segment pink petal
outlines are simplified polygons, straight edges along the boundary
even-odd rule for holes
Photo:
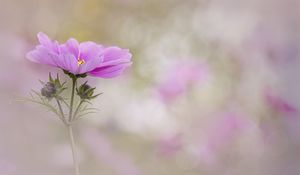
[[[72,38],[70,39],[66,42],[67,43],[61,45],[62,52],[65,54],[69,53],[73,54],[76,59],[79,57],[79,45],[77,40],[73,38]]]
[[[79,66],[79,74],[87,73],[88,72],[92,71],[100,65],[101,65],[103,58],[101,55],[100,57],[91,59],[87,61],[83,64]]]
[[[31,51],[26,54],[26,58],[30,60],[31,61],[42,64],[50,65],[51,66],[55,66],[57,65],[56,62],[58,59],[58,55],[55,54],[50,52],[45,48],[41,46],[38,46],[36,49]]]
[[[77,60],[74,56],[73,54],[62,54],[64,55],[60,55],[59,60],[57,64],[57,66],[61,68],[70,72],[70,73],[77,74],[79,73],[79,69],[78,67]]]
[[[113,66],[109,66],[97,68],[94,70],[90,72],[89,71],[89,75],[98,77],[107,78],[112,78],[117,76],[121,74],[126,68],[132,64],[133,63],[123,63],[125,64],[121,64]]]
[[[103,55],[104,48],[100,45],[97,44],[93,42],[88,41],[90,42],[84,42],[80,43],[79,47],[80,49],[80,59],[85,59],[83,60],[88,61],[94,59],[101,59],[101,61],[103,60],[102,53]]]
[[[59,45],[57,41],[54,41],[50,40],[48,36],[42,32],[39,32],[37,35],[39,41],[42,46],[43,46],[50,51],[55,52],[53,53],[58,53],[59,51]]]
[[[104,53],[104,61],[102,62],[113,61],[111,60],[122,59],[126,59],[130,60],[132,56],[129,52],[129,50],[127,49],[123,49],[116,47],[107,47],[109,48],[105,48]]]

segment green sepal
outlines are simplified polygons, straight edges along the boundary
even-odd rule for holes
[[[82,74],[76,74],[76,75],[71,73],[68,71],[63,69],[63,72],[71,78],[74,79],[80,78],[84,78],[88,75],[86,73]]]

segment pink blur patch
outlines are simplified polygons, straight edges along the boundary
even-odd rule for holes
[[[268,105],[269,106],[274,110],[281,113],[296,113],[297,111],[297,109],[292,105],[282,98],[278,96],[273,94],[273,93],[269,91],[265,91],[264,96],[265,100]]]
[[[141,174],[130,158],[126,155],[115,150],[114,149],[107,139],[98,131],[97,130],[89,129],[84,132],[82,136],[85,143],[89,149],[98,161],[112,167],[111,168],[116,171],[116,174],[123,175],[139,175]]]
[[[160,156],[167,157],[171,157],[175,156],[177,152],[181,150],[182,146],[182,142],[180,134],[168,134],[170,135],[165,135],[160,138],[157,143],[157,154]]]
[[[207,66],[201,63],[191,60],[187,60],[189,61],[181,61],[172,66],[171,68],[165,77],[158,85],[157,89],[160,96],[163,102],[169,103],[173,101],[178,97],[182,95],[187,91],[189,87],[198,83],[204,83],[208,76],[208,70]]]

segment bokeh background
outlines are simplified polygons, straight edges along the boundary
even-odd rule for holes
[[[80,160],[81,175],[221,175],[300,175],[300,75],[300,2],[296,0],[161,0],[0,0],[0,150],[0,175],[36,175],[73,174],[72,159],[66,127],[53,115],[40,106],[17,101],[17,97],[26,97],[31,89],[39,90],[41,86],[37,79],[46,80],[49,72],[58,72],[60,76],[66,78],[62,72],[49,67],[32,63],[25,59],[25,54],[37,44],[36,34],[41,30],[53,39],[63,42],[72,36],[81,41],[91,40],[107,46],[114,45],[130,49],[133,55],[133,65],[120,77],[113,79],[104,79],[88,78],[90,83],[97,88],[97,92],[104,92],[93,104],[100,112],[90,115],[76,124],[75,131]]]

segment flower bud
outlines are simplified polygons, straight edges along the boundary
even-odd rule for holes
[[[50,82],[47,82],[41,90],[41,95],[47,97],[47,98],[51,98],[55,96],[56,92],[56,88],[54,83]]]
[[[95,88],[91,88],[87,83],[86,81],[85,83],[80,86],[77,90],[77,94],[79,95],[82,100],[89,100],[94,98],[98,96],[99,95],[101,94],[93,95],[94,93]]]
[[[80,87],[82,91],[86,91],[92,88],[87,84],[82,84],[84,85],[80,85],[82,86]]]
[[[43,86],[43,88],[41,90],[41,95],[47,98],[49,99],[47,100],[52,100],[50,99],[55,98],[59,100],[63,97],[60,96],[62,92],[66,89],[67,89],[64,85],[67,83],[65,82],[61,83],[58,74],[56,78],[52,78],[51,74],[49,72],[49,79],[47,83],[40,81]]]

